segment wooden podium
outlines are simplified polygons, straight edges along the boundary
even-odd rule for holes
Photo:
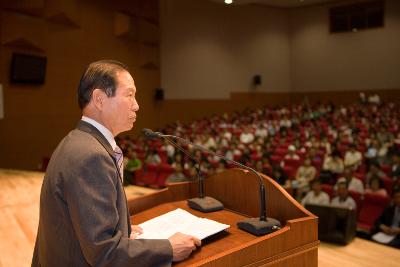
[[[166,188],[155,193],[127,201],[132,214],[131,219],[134,224],[138,224],[177,208],[181,208],[188,211],[197,216],[208,218],[231,226],[227,230],[203,240],[202,246],[198,249],[185,261],[173,264],[173,266],[227,266],[231,267],[238,266],[280,266],[310,267],[318,265],[318,219],[299,204],[278,184],[269,177],[262,175],[266,188],[266,196],[267,216],[280,220],[282,228],[270,234],[259,237],[250,234],[237,228],[236,223],[248,217],[259,217],[259,185],[257,177],[250,172],[240,169],[231,169],[205,179],[205,194],[221,201],[225,205],[225,210],[209,213],[203,213],[190,209],[187,205],[186,200],[198,196],[198,182],[190,182],[171,184]]]

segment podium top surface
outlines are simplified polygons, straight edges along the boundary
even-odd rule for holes
[[[237,222],[247,218],[247,217],[229,210],[224,210],[208,213],[203,213],[189,208],[186,201],[179,201],[162,204],[154,207],[148,210],[133,215],[131,218],[132,224],[139,224],[165,213],[180,208],[185,210],[196,216],[213,220],[230,225],[228,229],[207,238],[202,241],[202,246],[195,251],[189,258],[182,262],[173,264],[175,266],[185,266],[193,264],[200,261],[205,260],[220,253],[225,253],[231,249],[237,248],[250,241],[257,239],[257,237],[239,229],[236,225]]]

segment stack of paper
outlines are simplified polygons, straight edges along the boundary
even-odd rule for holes
[[[167,239],[175,233],[180,232],[184,234],[191,235],[201,240],[207,237],[224,230],[231,226],[211,220],[197,217],[186,211],[178,208],[177,209],[145,222],[139,225],[143,229],[143,233],[136,238],[141,239]]]

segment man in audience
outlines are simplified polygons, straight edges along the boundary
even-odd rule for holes
[[[328,171],[335,175],[340,174],[343,172],[344,168],[344,164],[339,152],[340,151],[334,150],[332,153],[332,155],[325,158],[322,169],[325,171]]]
[[[356,209],[357,207],[355,202],[353,198],[350,196],[349,195],[346,182],[344,180],[340,180],[337,186],[337,196],[332,199],[331,204],[333,206],[338,207],[342,207],[352,209]]]
[[[387,235],[394,237],[387,245],[395,247],[400,249],[400,190],[398,190],[393,193],[392,201],[392,205],[386,208],[383,213],[375,222],[375,233],[379,232],[383,232]]]
[[[337,187],[339,183],[344,182],[348,185],[347,186],[348,190],[351,190],[359,193],[362,194],[364,193],[364,186],[361,180],[358,179],[353,176],[353,172],[351,168],[350,167],[346,167],[344,170],[343,175],[338,181],[336,186],[334,187]]]
[[[244,131],[241,133],[240,138],[240,142],[243,144],[249,144],[253,142],[255,137],[254,138],[254,134],[251,131],[249,127],[245,127]]]
[[[344,165],[347,167],[352,167],[354,171],[355,170],[361,165],[362,161],[362,156],[361,152],[356,150],[356,148],[357,148],[355,144],[351,144],[348,151],[345,154],[344,161]]]
[[[321,190],[321,184],[320,180],[316,179],[310,182],[310,187],[311,185],[312,190],[306,194],[306,196],[302,199],[301,203],[304,207],[306,204],[325,205],[329,205],[330,199],[329,200],[329,195],[325,192]]]

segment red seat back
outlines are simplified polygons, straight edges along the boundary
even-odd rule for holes
[[[364,201],[361,209],[359,213],[358,222],[359,227],[369,232],[372,228],[376,219],[380,216],[389,203],[391,198],[383,196],[377,194],[369,193],[364,194]]]
[[[329,196],[331,200],[334,196],[334,190],[332,185],[326,184],[321,184],[321,189],[329,195]]]

